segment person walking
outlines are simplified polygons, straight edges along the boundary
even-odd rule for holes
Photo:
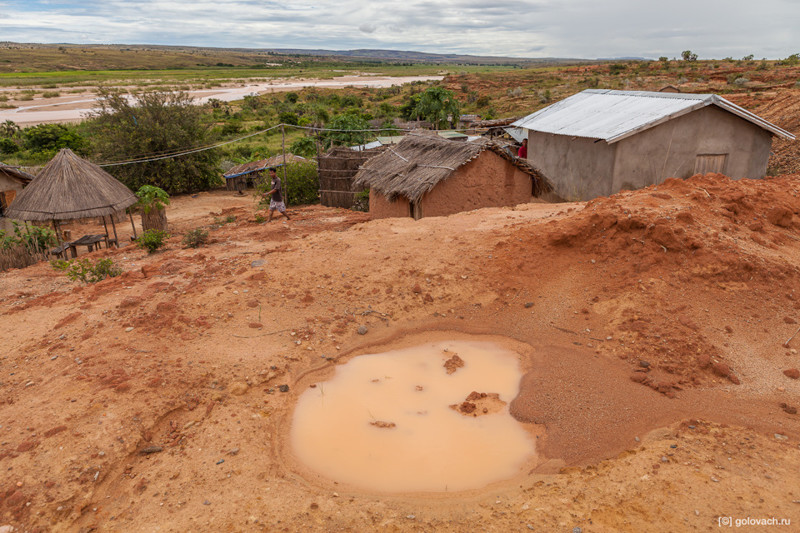
[[[267,222],[271,221],[276,210],[288,220],[290,220],[290,218],[286,212],[286,208],[282,194],[282,186],[280,178],[278,178],[275,166],[268,169],[271,182],[270,191],[264,193],[265,198],[269,197],[269,216]]]

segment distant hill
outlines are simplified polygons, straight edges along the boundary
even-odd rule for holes
[[[320,57],[329,57],[368,60],[377,60],[399,62],[426,63],[450,63],[490,65],[495,64],[499,65],[518,64],[540,64],[544,63],[561,64],[568,63],[589,62],[589,60],[574,58],[529,58],[494,56],[487,56],[452,54],[441,54],[412,51],[373,49],[342,50],[342,51],[319,49],[267,49],[268,52],[283,55],[306,55]]]
[[[126,44],[94,45],[61,43],[51,44],[0,42],[0,73],[119,69],[181,69],[203,67],[258,67],[271,62],[277,63],[298,61],[356,63],[362,62],[415,64],[510,65],[522,66],[559,65],[592,62],[588,60],[568,58],[525,58],[429,53],[413,51],[368,49],[349,50],[299,49],[216,48],[162,45],[130,45]]]

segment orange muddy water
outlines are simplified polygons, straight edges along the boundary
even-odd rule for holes
[[[294,414],[291,431],[292,449],[298,460],[324,477],[366,489],[388,492],[428,491],[457,491],[477,488],[515,476],[534,453],[533,439],[524,426],[509,415],[507,405],[518,393],[520,380],[519,355],[490,342],[448,341],[381,353],[358,356],[338,368],[331,380],[315,384],[300,396]]]

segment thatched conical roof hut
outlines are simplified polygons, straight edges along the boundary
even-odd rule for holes
[[[17,196],[7,213],[8,218],[35,221],[66,220],[111,215],[132,205],[137,202],[137,197],[124,185],[98,166],[77,156],[70,149],[62,149],[38,174],[34,180],[23,190]]]

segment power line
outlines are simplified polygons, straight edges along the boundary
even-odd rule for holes
[[[238,138],[207,146],[160,155],[156,157],[150,156],[142,158],[115,162],[108,162],[96,164],[101,167],[109,167],[151,162],[193,154],[238,142],[245,139],[266,133],[272,130],[282,127],[287,127],[315,132],[335,132],[352,133],[375,132],[390,132],[395,131],[409,133],[414,129],[391,128],[349,129],[336,129],[330,128],[302,126],[282,123]],[[446,131],[468,131],[468,129],[451,129]]]

